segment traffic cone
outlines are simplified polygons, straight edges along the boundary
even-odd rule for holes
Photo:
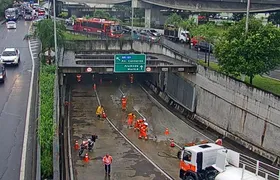
[[[169,131],[167,127],[165,130],[165,134],[166,136],[169,135]]]
[[[74,149],[77,150],[79,149],[79,146],[78,141],[75,141]]]
[[[85,163],[89,162],[89,160],[88,153],[86,153],[84,158],[84,162],[87,162]]]
[[[173,139],[171,139],[170,146],[171,147],[175,147],[175,144]]]
[[[96,84],[94,84],[93,87],[94,90],[96,90]]]

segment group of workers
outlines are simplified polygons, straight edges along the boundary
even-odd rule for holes
[[[147,123],[145,118],[138,118],[140,119],[136,120],[136,115],[132,113],[130,113],[129,112],[128,117],[127,123],[128,127],[133,127],[134,129],[134,131],[139,131],[139,135],[138,137],[139,139],[143,139],[143,137],[146,141],[148,138],[147,134],[148,130],[148,123]]]

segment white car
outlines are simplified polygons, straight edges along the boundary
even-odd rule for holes
[[[16,29],[16,22],[12,21],[9,21],[6,23],[7,29]]]
[[[20,51],[18,49],[14,48],[5,48],[1,55],[0,60],[1,63],[4,64],[18,65],[20,61]]]

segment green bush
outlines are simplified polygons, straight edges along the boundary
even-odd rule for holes
[[[53,139],[54,133],[53,114],[54,92],[55,70],[55,66],[53,65],[42,65],[39,77],[40,95],[40,124],[38,128],[41,150],[41,168],[42,178],[48,178],[52,177],[53,171]]]

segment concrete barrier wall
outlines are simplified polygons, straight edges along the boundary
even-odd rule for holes
[[[275,155],[280,155],[280,141],[276,140],[280,138],[280,97],[271,94],[250,86],[244,83],[219,73],[207,69],[201,66],[198,66],[198,72],[196,75],[188,74],[183,75],[185,79],[196,84],[197,94],[197,102],[196,113],[197,119],[210,126],[222,134],[236,140],[241,144],[274,161],[276,157]]]

